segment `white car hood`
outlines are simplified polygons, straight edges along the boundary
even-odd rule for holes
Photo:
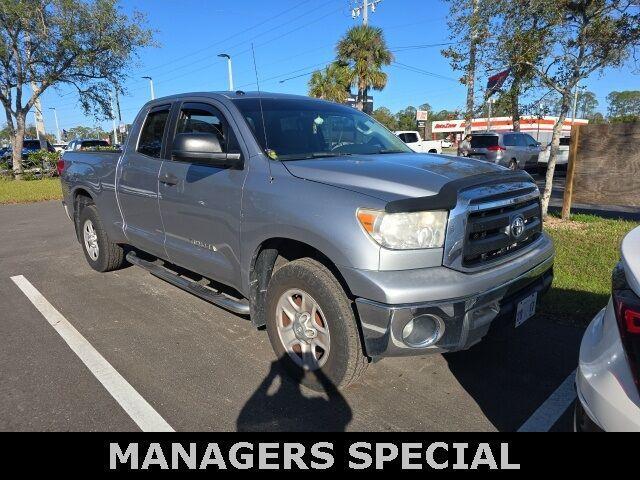
[[[630,287],[640,297],[640,227],[637,227],[628,234],[623,240],[621,248],[621,254],[622,260],[625,270],[625,274]]]

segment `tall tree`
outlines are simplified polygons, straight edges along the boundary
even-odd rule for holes
[[[109,96],[114,87],[119,88],[131,64],[134,53],[138,48],[151,44],[152,33],[143,27],[145,20],[143,15],[135,11],[131,17],[122,13],[117,0],[0,0],[0,101],[4,108],[13,146],[13,166],[15,178],[20,178],[22,174],[21,154],[25,130],[26,117],[38,98],[52,86],[68,85],[77,90],[80,104],[85,112],[104,117],[109,117]],[[28,92],[25,85],[31,85]]]
[[[396,117],[398,128],[398,130],[416,130],[416,118],[417,110],[414,106],[409,106],[404,109],[396,113]]]
[[[314,71],[308,83],[310,96],[340,103],[345,103],[350,94],[350,89],[353,79],[353,73],[348,66],[337,62],[333,62],[323,70]]]
[[[465,135],[471,133],[471,121],[474,116],[475,83],[478,65],[482,63],[484,48],[489,37],[490,26],[493,12],[492,1],[488,0],[448,0],[451,2],[448,26],[451,33],[450,38],[454,41],[454,45],[442,51],[442,55],[449,59],[452,68],[457,71],[461,71],[463,75],[459,81],[467,87],[467,91],[465,115]]]
[[[357,108],[363,111],[369,88],[380,91],[387,85],[387,74],[382,71],[383,67],[391,64],[394,58],[386,43],[383,33],[380,28],[363,25],[350,28],[337,45],[337,58],[339,62],[348,66],[353,73],[353,80],[357,90]]]
[[[578,115],[582,118],[589,119],[589,120],[593,119],[596,113],[599,103],[596,96],[593,92],[589,91],[579,91],[577,106]]]
[[[573,94],[580,81],[607,67],[620,67],[628,58],[631,51],[640,43],[640,11],[635,0],[527,0],[528,7],[521,13],[538,18],[537,30],[545,36],[544,51],[539,63],[523,58],[522,63],[531,67],[544,85],[556,91],[560,98],[560,109],[558,119],[554,126],[544,192],[542,198],[543,215],[546,216],[551,195],[558,148],[564,122],[572,105]]]
[[[607,96],[609,121],[614,123],[633,122],[640,121],[640,91],[613,91]]]
[[[497,0],[491,6],[493,16],[497,18],[500,23],[499,33],[488,40],[489,52],[486,59],[486,70],[501,70],[510,69],[509,79],[500,98],[506,108],[505,114],[512,117],[514,131],[520,131],[520,119],[521,115],[520,98],[528,91],[534,87],[535,72],[530,64],[538,64],[542,56],[544,41],[543,35],[538,28],[539,16],[529,16],[526,11],[529,7],[529,1]],[[500,12],[504,13],[502,19],[498,16]]]
[[[396,117],[388,108],[384,107],[379,107],[373,111],[373,116],[377,121],[381,123],[387,128],[392,131],[398,130],[398,123]]]

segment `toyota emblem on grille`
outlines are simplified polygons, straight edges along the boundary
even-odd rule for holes
[[[516,216],[511,222],[510,229],[511,236],[515,239],[519,239],[522,235],[524,231],[525,227],[525,223],[524,218],[520,215]]]

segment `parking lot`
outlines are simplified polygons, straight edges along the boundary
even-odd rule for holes
[[[309,392],[282,375],[264,331],[256,331],[246,318],[234,315],[192,296],[134,266],[104,275],[89,269],[60,202],[0,206],[0,290],[3,295],[0,311],[0,430],[138,430],[138,425],[10,277],[22,276],[57,310],[173,430],[231,431],[236,430],[514,431],[519,429],[568,430],[572,428],[569,403],[573,394],[570,376],[576,367],[581,329],[556,323],[552,318],[535,317],[516,330],[494,334],[469,351],[445,355],[387,359],[370,365],[363,381],[332,397]]]

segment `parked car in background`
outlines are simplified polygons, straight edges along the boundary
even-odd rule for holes
[[[570,137],[562,137],[559,141],[559,148],[556,160],[556,169],[566,170],[568,164],[570,144]],[[545,174],[546,172],[550,155],[551,145],[550,142],[540,153],[538,159],[538,172],[541,174]]]
[[[53,146],[56,151],[60,153],[66,150],[68,144],[66,143],[54,143]]]
[[[532,168],[537,166],[538,158],[540,151],[540,143],[528,134],[519,132],[472,132],[471,149],[468,156],[474,158],[498,164],[507,167],[512,170]]]
[[[630,232],[623,241],[621,247],[621,259],[612,274],[612,295],[606,308],[597,314],[584,334],[580,348],[579,365],[576,376],[576,387],[578,399],[575,408],[575,428],[579,431],[633,431],[640,432],[640,226]]]
[[[66,150],[67,151],[97,150],[100,148],[109,147],[111,146],[109,142],[99,139],[74,139],[68,143]]]
[[[423,140],[419,132],[417,131],[395,131],[394,134],[400,138],[409,148],[415,152],[422,153],[442,153],[442,144],[440,140],[432,140],[434,141]]]

